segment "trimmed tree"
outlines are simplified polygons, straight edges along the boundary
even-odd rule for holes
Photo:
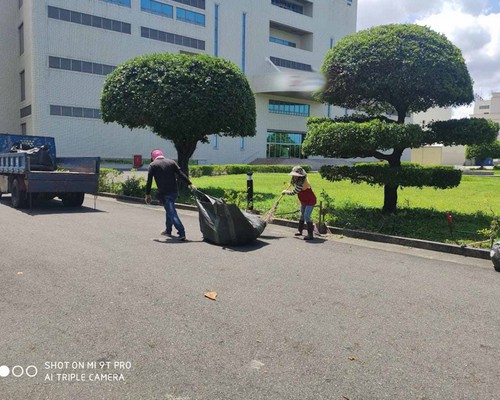
[[[188,173],[188,161],[196,149],[198,142],[207,143],[209,135],[216,134],[223,136],[254,136],[256,120],[255,99],[248,82],[241,70],[233,62],[207,55],[190,55],[163,53],[137,57],[129,60],[119,66],[106,78],[101,96],[101,115],[105,123],[116,122],[122,126],[132,128],[149,128],[160,137],[172,141],[177,151],[178,163],[183,172]]]
[[[425,111],[433,107],[448,107],[469,104],[473,99],[472,82],[460,50],[443,35],[437,33],[426,27],[410,24],[380,26],[359,32],[342,38],[326,55],[321,69],[327,80],[324,89],[317,96],[319,100],[333,105],[365,112],[369,117],[338,118],[333,120],[322,118],[309,118],[308,131],[303,148],[305,154],[344,158],[363,157],[372,157],[388,162],[369,171],[346,173],[335,167],[325,167],[320,170],[323,177],[331,180],[350,179],[354,176],[359,176],[352,181],[363,181],[384,186],[384,213],[396,212],[398,187],[403,184],[407,186],[425,186],[420,177],[414,185],[409,177],[413,174],[401,173],[401,157],[405,148],[416,148],[427,144],[464,145],[491,141],[496,135],[494,128],[488,121],[482,119],[435,122],[423,128],[416,125],[404,125],[405,117],[410,113]],[[380,117],[373,119],[383,113],[397,114],[397,121],[389,122]],[[428,184],[437,187],[450,187],[451,181],[456,187],[461,179],[452,179],[449,184],[440,185]],[[414,177],[420,173],[412,167]],[[435,178],[433,182],[444,182]],[[398,179],[404,175],[404,181]]]
[[[500,158],[500,141],[496,140],[492,142],[475,145],[467,146],[465,156],[468,159],[475,159],[476,163],[481,161],[481,166],[483,166],[484,162],[487,158]]]

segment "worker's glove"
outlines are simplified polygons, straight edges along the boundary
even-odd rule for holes
[[[151,200],[151,195],[145,195],[145,203],[147,204],[151,204],[152,198]]]

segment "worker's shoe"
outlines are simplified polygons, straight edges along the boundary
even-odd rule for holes
[[[170,231],[165,231],[167,230],[163,231],[160,234],[160,235],[165,236],[171,237],[172,236],[172,232]]]
[[[307,222],[307,229],[308,235],[304,237],[304,241],[305,240],[309,241],[314,239],[314,226],[313,222]]]
[[[298,232],[295,233],[294,236],[302,236],[304,227],[304,220],[299,220],[298,227]]]
[[[185,234],[178,234],[180,235],[175,238],[180,241],[184,241],[186,238]]]

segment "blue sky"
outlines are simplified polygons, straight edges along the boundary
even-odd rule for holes
[[[358,30],[389,23],[405,23],[410,22],[428,26],[437,31],[444,34],[461,50],[473,80],[475,92],[484,98],[489,98],[492,92],[500,92],[500,0],[357,0],[358,16]]]

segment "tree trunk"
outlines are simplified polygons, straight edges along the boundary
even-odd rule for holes
[[[386,184],[384,187],[384,205],[382,211],[385,214],[393,214],[397,211],[398,189],[399,185],[395,184]],[[401,157],[404,149],[394,149],[393,153],[388,157],[386,158],[389,163],[389,168],[401,168]]]
[[[196,149],[197,141],[192,142],[180,142],[178,143],[174,142],[175,147],[177,151],[178,164],[181,170],[189,177],[189,160],[193,154]],[[180,184],[183,189],[187,186],[181,180]]]
[[[398,190],[398,186],[390,185],[385,185],[384,188],[384,205],[382,210],[383,214],[393,214],[396,212],[397,206],[398,195],[397,190]]]

